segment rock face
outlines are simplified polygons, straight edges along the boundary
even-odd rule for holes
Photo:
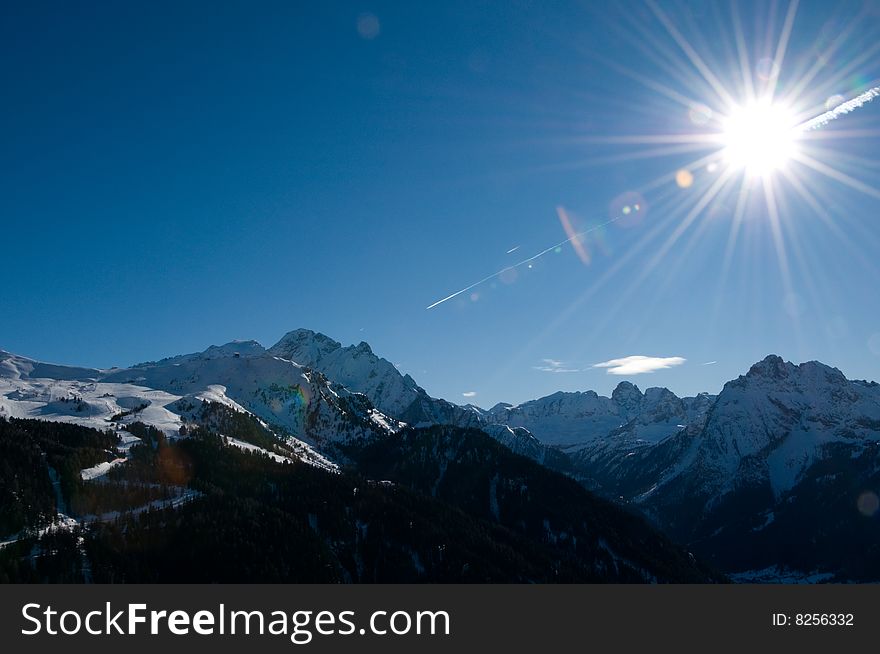
[[[305,329],[298,329],[288,333],[268,351],[270,355],[282,358],[321,372],[328,378],[352,391],[364,394],[381,412],[412,425],[455,424],[462,426],[475,425],[479,422],[478,413],[471,409],[430,397],[409,375],[402,375],[391,362],[374,354],[368,344],[363,342],[355,346],[344,347],[338,342],[322,334]]]

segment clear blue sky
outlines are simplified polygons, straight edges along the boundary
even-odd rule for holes
[[[880,99],[828,125],[810,145],[813,159],[846,175],[849,184],[793,162],[790,168],[815,199],[814,207],[777,173],[780,228],[775,231],[759,186],[750,198],[725,277],[723,270],[739,185],[737,175],[665,252],[663,246],[719,173],[694,168],[692,186],[681,189],[669,175],[708,152],[683,152],[679,143],[620,143],[608,135],[677,136],[713,131],[673,98],[682,95],[723,112],[717,97],[650,6],[640,3],[465,2],[4,3],[0,11],[0,212],[3,229],[3,281],[0,292],[0,347],[47,361],[98,366],[127,365],[247,337],[270,345],[289,329],[308,326],[349,344],[365,340],[433,394],[459,402],[521,401],[560,389],[610,391],[622,378],[683,393],[714,391],[771,351],[794,361],[820,359],[856,378],[880,379],[880,307],[877,283]],[[878,82],[880,14],[867,3],[805,2],[798,9],[779,77],[781,94],[815,71],[797,98],[797,108],[820,107],[835,92],[850,97]],[[743,84],[728,3],[660,3],[662,13],[736,99]],[[633,200],[615,201],[622,193],[641,190],[640,210],[586,236],[587,264],[569,246],[430,310],[428,304],[566,238],[556,207],[563,207],[576,230],[607,221]],[[760,77],[762,58],[774,55],[787,4],[739,3],[749,72]],[[618,377],[593,364],[632,355],[685,358],[684,364],[644,375]],[[640,156],[662,147],[664,156]]]

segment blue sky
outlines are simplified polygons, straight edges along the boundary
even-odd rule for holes
[[[649,4],[455,2],[437,3],[7,3],[0,10],[0,202],[4,248],[0,347],[43,360],[100,366],[127,365],[246,337],[270,345],[289,329],[308,326],[349,344],[365,340],[435,395],[484,405],[522,401],[561,389],[609,392],[622,378],[683,393],[713,391],[770,352],[795,361],[819,359],[855,378],[880,379],[880,312],[877,283],[880,100],[826,125],[806,147],[825,172],[792,161],[789,168],[813,202],[775,173],[777,220],[768,211],[761,180],[752,180],[735,246],[729,246],[741,172],[683,228],[688,213],[722,173],[695,166],[688,188],[675,184],[674,173],[709,152],[684,151],[690,135],[717,131],[724,104]],[[802,86],[794,101],[799,112],[820,111],[834,93],[848,98],[878,83],[880,12],[869,3],[800,2],[778,76],[780,96]],[[741,98],[743,85],[729,3],[662,3],[656,6],[733,98]],[[738,4],[750,74],[759,79],[784,30],[787,2]],[[430,310],[426,305],[565,239],[560,208],[576,231],[604,224],[637,202],[640,208],[584,237],[584,258],[569,244]],[[634,355],[685,359],[651,374],[615,375],[595,364]],[[713,109],[713,119],[705,124],[675,97],[694,99]],[[637,135],[628,143],[607,137]]]

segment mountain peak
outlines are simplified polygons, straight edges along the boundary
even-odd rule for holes
[[[254,340],[235,340],[219,346],[213,345],[206,349],[202,354],[203,356],[210,357],[239,356],[257,356],[265,354],[265,349],[261,344]]]
[[[846,378],[840,370],[817,361],[808,361],[797,365],[785,361],[777,355],[771,354],[752,366],[746,375],[746,379],[764,379],[778,381],[793,378],[802,381],[808,379],[837,383],[845,382]]]
[[[634,384],[628,381],[621,381],[613,391],[611,398],[613,402],[621,408],[624,416],[629,417],[637,413],[639,407],[644,397],[639,388]]]
[[[287,333],[269,351],[270,355],[289,360],[313,370],[322,372],[329,379],[356,393],[361,393],[372,399],[374,405],[385,414],[401,420],[404,415],[408,423],[413,418],[406,412],[417,399],[431,401],[410,375],[404,375],[389,361],[376,355],[367,342],[363,341],[356,345],[345,346],[323,334],[306,329],[297,329]]]
[[[761,377],[759,378],[783,379],[789,375],[794,367],[792,363],[787,363],[779,356],[774,354],[770,354],[760,361],[751,366],[746,376],[748,378]]]
[[[328,354],[342,348],[340,343],[325,335],[308,329],[300,328],[288,332],[272,347],[267,351],[272,355],[291,360],[312,367],[322,358]]]
[[[340,343],[322,333],[304,328],[298,328],[286,333],[271,349],[275,349],[290,344],[298,344],[315,343],[333,349],[341,347]]]
[[[656,399],[672,397],[670,398],[677,398],[677,395],[667,388],[665,387],[650,387],[645,390],[644,395],[646,399],[652,398]]]
[[[848,381],[845,376],[838,368],[827,365],[818,361],[813,360],[802,363],[797,366],[799,372],[806,375],[816,378],[822,378],[828,381],[840,383]]]
[[[624,394],[629,395],[635,393],[642,394],[638,386],[629,381],[621,381],[617,386],[612,393],[612,399],[614,399],[615,394]]]

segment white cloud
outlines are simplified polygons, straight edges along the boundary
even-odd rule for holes
[[[717,364],[717,361],[713,360],[711,361],[709,361],[702,364],[700,365],[706,366],[713,365]]]
[[[468,392],[463,392],[462,395],[467,398],[471,398],[476,396],[478,394],[474,391],[466,391]]]
[[[581,370],[571,367],[564,362],[557,360],[546,358],[548,359],[542,359],[542,365],[538,366],[534,366],[534,369],[544,372],[563,373],[580,372]]]
[[[652,357],[635,355],[594,364],[593,368],[607,368],[608,374],[619,375],[633,375],[649,373],[683,364],[687,360],[681,357]]]

